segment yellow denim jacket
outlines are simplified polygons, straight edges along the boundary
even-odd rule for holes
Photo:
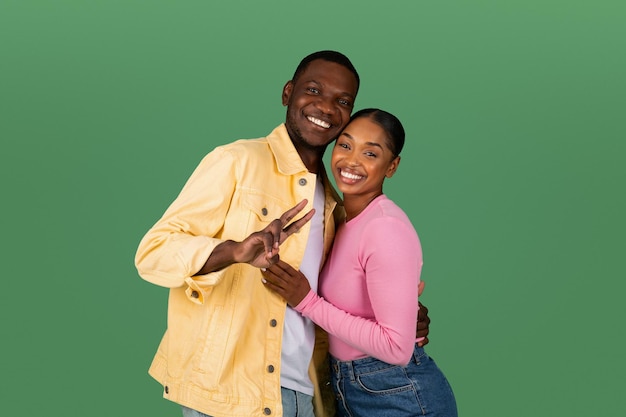
[[[282,298],[271,293],[262,285],[260,270],[247,264],[235,264],[220,271],[201,276],[193,276],[202,267],[214,248],[226,239],[241,241],[251,233],[260,230],[303,199],[309,200],[303,214],[312,208],[316,175],[308,172],[293,145],[284,125],[280,125],[264,138],[238,141],[215,149],[203,159],[170,207],[140,242],[134,263],[143,279],[170,289],[168,307],[167,328],[149,371],[152,376],[163,385],[165,398],[215,417],[281,416],[280,367],[282,331],[286,305]],[[324,258],[329,251],[335,231],[335,224],[343,214],[338,197],[323,172],[325,186],[324,233]],[[317,416],[329,416],[332,400],[322,405],[316,369],[326,371],[326,343],[323,332],[315,351],[310,374],[316,388],[315,407]],[[283,242],[280,251],[281,258],[296,268],[300,266],[309,233],[309,224]]]

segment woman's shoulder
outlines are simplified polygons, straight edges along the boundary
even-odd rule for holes
[[[362,226],[362,232],[361,247],[368,252],[377,252],[397,251],[398,254],[403,253],[404,250],[408,250],[412,253],[417,253],[420,243],[418,235],[412,223],[404,211],[396,204],[391,200],[387,198],[375,200],[375,206],[366,222]]]
[[[384,194],[375,199],[372,203],[374,204],[371,220],[377,219],[387,219],[391,221],[395,219],[405,222],[411,223],[405,211],[392,200]]]

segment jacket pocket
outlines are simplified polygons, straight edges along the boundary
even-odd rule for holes
[[[169,376],[178,379],[188,379],[200,386],[211,388],[217,385],[217,378],[212,375],[204,375],[211,373],[215,369],[221,368],[222,358],[216,355],[214,369],[201,369],[198,364],[202,355],[218,344],[224,345],[224,341],[217,340],[226,332],[218,330],[226,328],[228,324],[224,324],[223,305],[212,302],[206,302],[200,305],[189,302],[186,297],[183,289],[172,289],[170,293],[168,320],[168,326],[163,353],[167,358]]]
[[[250,191],[242,195],[242,204],[250,213],[249,221],[250,221],[249,227],[253,227],[254,231],[258,230],[258,226],[264,227],[272,221],[279,218],[286,211],[291,207],[288,202],[281,201],[269,195],[259,192]],[[256,230],[253,226],[257,226]]]
[[[213,306],[205,311],[204,318],[205,324],[199,333],[195,344],[196,348],[193,354],[192,364],[194,370],[192,379],[195,384],[209,390],[217,390],[220,378],[224,369],[224,354],[227,343],[229,325],[228,320],[225,320],[223,306]]]

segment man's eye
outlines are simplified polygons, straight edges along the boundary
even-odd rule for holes
[[[309,91],[314,94],[319,94],[319,90],[317,88],[309,87],[308,90]]]
[[[344,99],[340,99],[339,102],[341,105],[346,106],[351,106],[351,102],[348,100]]]

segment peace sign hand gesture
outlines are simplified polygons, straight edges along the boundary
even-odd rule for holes
[[[276,263],[279,259],[279,247],[291,234],[298,232],[313,216],[316,210],[312,209],[299,219],[289,224],[289,223],[297,214],[303,210],[307,203],[306,198],[292,208],[283,213],[280,218],[273,220],[270,224],[260,231],[252,233],[238,245],[234,253],[235,260],[238,262],[246,263],[259,268],[266,268]]]

